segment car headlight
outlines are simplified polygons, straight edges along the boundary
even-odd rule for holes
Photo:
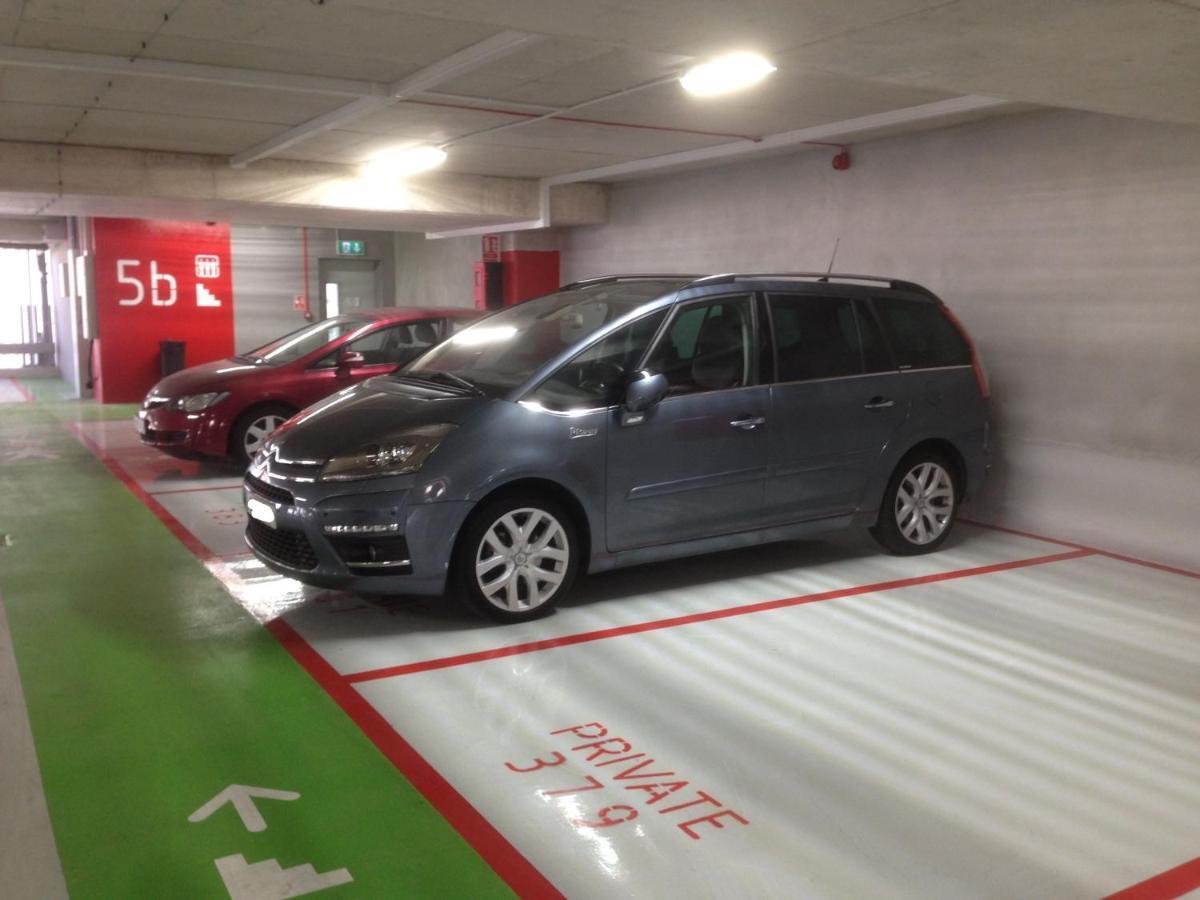
[[[322,481],[344,481],[406,474],[418,471],[443,440],[456,426],[451,423],[416,427],[386,436],[378,441],[344,454],[335,455],[324,464],[320,475]]]
[[[214,406],[229,396],[229,392],[211,392],[180,397],[171,402],[171,407],[187,412],[197,412],[205,410]]]

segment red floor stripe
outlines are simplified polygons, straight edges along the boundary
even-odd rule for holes
[[[204,562],[212,560],[215,556],[183,524],[137,482],[116,459],[107,454],[96,442],[86,435],[77,423],[65,423],[75,435],[108,469],[117,478],[179,539],[181,543],[199,559]]]
[[[22,396],[24,401],[28,403],[36,402],[34,396],[22,382],[14,378],[10,379],[4,379],[10,382],[18,393]]]
[[[562,898],[561,893],[410,745],[394,730],[390,724],[289,625],[281,619],[275,619],[265,626],[288,652],[335,701],[400,772],[463,837],[514,891],[523,898]],[[224,563],[212,554],[167,510],[136,482],[116,459],[112,458],[75,423],[67,423],[68,427],[85,446],[194,554],[211,567],[222,567]]]
[[[563,897],[546,878],[388,723],[386,719],[373,707],[289,625],[281,619],[275,619],[266,626],[281,644],[353,720],[363,732],[408,780],[469,843],[521,898],[558,898]]]
[[[536,641],[494,649],[364,671],[346,676],[349,682],[357,683],[461,665],[616,637],[772,610],[821,601],[841,598],[1004,571],[1094,555],[1092,550],[1080,549],[1063,553],[923,576],[918,576],[739,606]]]
[[[957,521],[966,524],[1069,547],[1087,550],[1099,555],[1118,560],[1188,577],[1200,579],[1200,573],[1190,570],[1109,551],[1093,547],[1012,528],[960,517]]]
[[[1105,900],[1172,900],[1200,887],[1200,856],[1186,863],[1106,897]]]

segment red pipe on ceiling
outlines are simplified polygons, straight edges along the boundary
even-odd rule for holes
[[[762,137],[743,134],[624,122],[564,116],[550,116],[546,121],[555,121],[604,126],[689,134],[702,136],[731,138],[756,142],[762,141]],[[473,105],[434,101],[406,99],[400,102],[420,105],[458,109],[525,118],[543,118],[547,114]]]

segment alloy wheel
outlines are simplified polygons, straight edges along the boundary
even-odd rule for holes
[[[948,471],[938,463],[927,461],[915,465],[902,479],[896,492],[895,509],[896,522],[900,532],[905,539],[914,545],[926,545],[936,540],[944,533],[951,523],[955,502],[953,481]]]
[[[261,447],[264,442],[286,420],[282,415],[268,414],[257,418],[249,424],[243,437],[243,448],[247,459],[252,459]]]
[[[531,507],[525,507],[509,511],[501,516],[486,530],[478,546],[475,558],[475,578],[481,594],[492,606],[507,612],[527,612],[543,605],[555,595],[567,574],[570,558],[570,547],[566,531],[558,519],[544,510]]]

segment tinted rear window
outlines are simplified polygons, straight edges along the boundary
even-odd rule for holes
[[[901,368],[929,368],[972,364],[970,350],[959,331],[944,313],[936,302],[894,297],[874,298],[874,305],[883,325],[897,363]]]
[[[801,295],[773,294],[768,297],[777,351],[778,381],[785,382],[842,377],[888,370],[891,366],[877,325],[864,308],[848,298]]]

